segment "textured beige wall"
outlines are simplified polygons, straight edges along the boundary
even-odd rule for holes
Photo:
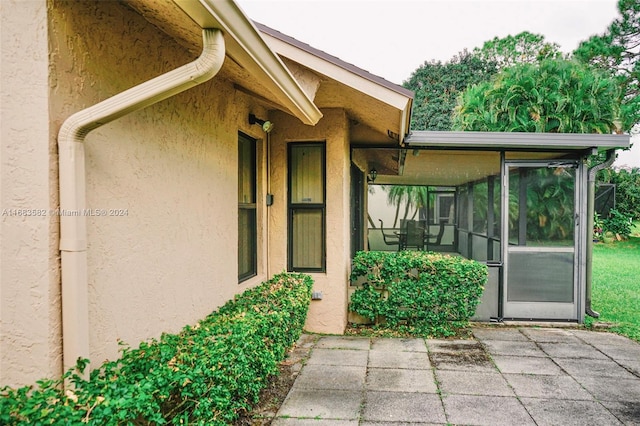
[[[89,134],[86,140],[87,170],[87,204],[90,209],[123,211],[122,216],[88,218],[88,245],[90,340],[91,359],[96,362],[116,357],[119,339],[136,347],[140,340],[158,336],[163,332],[177,332],[186,324],[192,324],[248,286],[265,279],[264,274],[242,285],[237,282],[237,227],[237,130],[247,128],[248,98],[234,90],[230,82],[215,78],[211,81],[111,123]],[[56,34],[56,47],[61,54],[56,75],[73,77],[59,79],[58,91],[65,117],[68,105],[90,104],[195,59],[185,54],[183,49],[135,13],[113,2],[69,7],[63,5],[55,12],[56,28],[65,28],[65,34]],[[82,100],[76,99],[79,87],[84,95]],[[73,37],[73,48],[69,50],[69,37]]]
[[[118,356],[119,340],[136,347],[139,342],[196,322],[236,294],[286,268],[286,143],[290,141],[327,141],[327,273],[312,274],[325,299],[312,302],[307,328],[312,331],[342,333],[346,324],[347,288],[349,253],[349,141],[344,110],[324,110],[325,117],[316,127],[306,126],[285,113],[269,113],[246,93],[236,91],[231,82],[215,76],[211,81],[165,101],[112,122],[90,133],[86,139],[87,208],[120,214],[88,218],[88,264],[91,360],[94,366]],[[196,58],[120,2],[60,2],[43,0],[2,4],[2,137],[0,155],[0,197],[3,209],[47,209],[45,216],[31,218],[8,216],[1,217],[0,264],[0,385],[18,385],[61,374],[61,331],[58,217],[48,213],[58,206],[56,134],[67,116]],[[239,285],[237,279],[237,134],[239,130],[258,140],[259,171],[258,216],[259,274]],[[272,119],[276,124],[271,143],[271,188],[276,202],[269,212],[262,202],[267,191],[266,138],[259,126],[248,126],[248,112]]]
[[[0,141],[0,257],[0,384],[17,385],[32,382],[44,376],[59,375],[61,371],[59,274],[58,243],[58,220],[48,212],[56,206],[57,180],[54,143],[50,136],[48,110],[49,91],[48,74],[47,4],[45,0],[1,2],[1,28]]]
[[[286,114],[274,113],[270,116],[276,127],[271,134],[271,190],[274,195],[274,204],[270,209],[270,269],[275,272],[287,269],[287,146],[288,142],[326,141],[327,186],[326,215],[326,246],[327,252],[326,273],[310,273],[315,282],[313,290],[323,292],[323,299],[311,302],[310,310],[305,328],[311,332],[343,334],[346,325],[347,313],[347,280],[349,269],[350,234],[349,229],[350,206],[349,167],[349,148],[348,121],[345,112],[340,109],[322,110],[324,116],[315,127],[305,126]]]
[[[95,130],[86,139],[87,208],[119,212],[120,216],[88,217],[88,264],[91,360],[94,366],[118,356],[118,340],[136,347],[139,342],[196,322],[237,293],[266,279],[266,237],[260,234],[258,243],[261,250],[258,276],[239,285],[237,281],[237,161],[237,130],[257,138],[265,137],[258,126],[248,126],[247,113],[267,115],[248,95],[235,91],[231,82],[215,77],[212,81]],[[55,208],[57,204],[57,157],[55,141],[59,127],[70,114],[195,59],[133,11],[118,2],[50,2],[34,2],[3,3],[2,134],[2,208]],[[28,219],[2,218],[1,337],[0,385],[28,383],[61,373],[61,354],[57,217]],[[260,181],[258,199],[265,199],[265,149],[259,148]],[[259,202],[259,233],[264,235],[266,208]],[[9,87],[3,83],[9,72],[20,80]],[[48,43],[52,51],[47,62]]]

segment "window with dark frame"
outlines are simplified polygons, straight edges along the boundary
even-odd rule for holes
[[[257,275],[257,206],[256,202],[257,196],[256,147],[256,141],[243,134],[239,133],[238,138],[238,278],[240,282]]]
[[[288,183],[288,271],[322,272],[326,271],[326,240],[325,236],[326,200],[325,143],[320,143],[289,143],[288,162],[289,166]]]

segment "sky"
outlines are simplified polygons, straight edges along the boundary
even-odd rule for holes
[[[434,60],[447,61],[466,48],[470,51],[495,37],[504,37],[526,31],[544,35],[546,41],[559,44],[562,51],[570,52],[592,35],[603,33],[611,22],[618,16],[616,0],[235,0],[244,12],[254,20],[397,84],[402,84],[424,62]],[[634,147],[631,151],[619,152],[615,165],[640,167],[640,135],[633,137]]]

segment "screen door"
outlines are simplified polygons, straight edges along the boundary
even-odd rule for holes
[[[505,264],[505,282],[503,295],[504,317],[519,319],[571,320],[577,319],[576,250],[576,164],[571,162],[509,162],[505,162],[504,185],[503,212],[503,228],[508,234],[507,244],[503,247]]]

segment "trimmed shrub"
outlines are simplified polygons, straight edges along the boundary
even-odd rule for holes
[[[603,228],[605,232],[610,232],[615,235],[618,235],[624,239],[628,239],[631,233],[631,219],[619,211],[615,209],[611,209],[609,213],[609,217],[604,219],[603,224]]]
[[[258,401],[259,391],[264,387],[269,376],[278,373],[278,363],[284,359],[287,349],[295,343],[302,332],[310,301],[312,280],[309,276],[301,274],[280,274],[256,287],[245,292],[193,326],[186,326],[178,335],[164,334],[157,340],[142,343],[137,349],[123,348],[121,358],[104,364],[92,372],[90,381],[84,381],[72,369],[59,380],[44,380],[37,382],[37,387],[30,386],[14,389],[6,387],[0,390],[0,424],[74,424],[85,423],[107,425],[134,424],[208,424],[217,425],[227,424]],[[73,389],[62,390],[65,379],[75,384]],[[80,360],[77,368],[80,372],[87,366],[88,360]]]
[[[362,286],[353,293],[350,300],[350,310],[369,319],[380,327],[426,336],[447,336],[454,335],[457,329],[467,326],[478,304],[487,280],[487,266],[476,261],[429,252],[414,251],[388,252],[358,252],[354,259],[351,276],[351,282],[363,281]]]

